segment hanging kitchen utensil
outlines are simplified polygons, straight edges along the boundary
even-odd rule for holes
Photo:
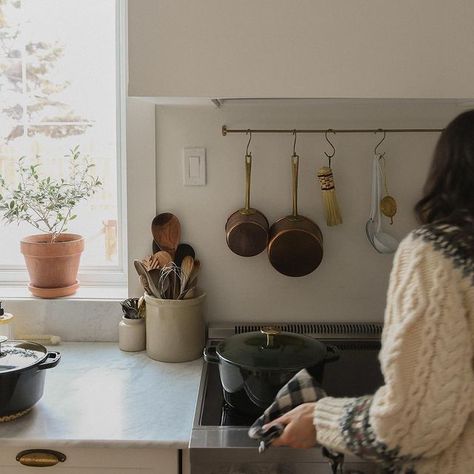
[[[393,253],[398,249],[399,242],[396,238],[389,234],[383,231],[382,224],[380,204],[380,197],[382,185],[382,174],[380,166],[380,162],[381,156],[377,156],[376,159],[377,169],[377,173],[378,179],[377,179],[376,214],[376,230],[374,236],[374,244],[380,253],[389,254]]]
[[[375,245],[374,240],[374,236],[376,232],[376,219],[378,191],[378,172],[377,167],[378,155],[374,155],[372,163],[372,177],[371,200],[371,205],[369,217],[366,223],[366,234],[369,241],[372,246],[378,251],[379,251]]]
[[[231,251],[240,256],[249,257],[257,255],[266,248],[268,241],[269,224],[267,218],[259,211],[250,207],[250,194],[251,178],[252,156],[248,149],[251,141],[251,132],[247,132],[250,134],[245,157],[246,184],[245,207],[233,213],[228,219],[225,226],[227,244]]]
[[[179,220],[176,216],[170,213],[161,213],[154,218],[152,222],[151,228],[154,240],[160,250],[167,251],[173,257],[180,241],[181,233],[181,228]]]
[[[321,167],[316,174],[320,182],[327,225],[330,226],[334,226],[342,223],[342,218],[336,194],[334,180],[331,165],[331,161],[335,154],[335,148],[328,138],[328,132],[336,133],[330,129],[325,132],[326,141],[329,143],[333,150],[332,154],[330,156],[326,151],[325,154],[328,159],[328,166]]]
[[[366,224],[366,233],[369,241],[376,251],[380,253],[387,254],[394,253],[398,247],[399,241],[394,237],[382,230],[381,213],[380,205],[381,199],[382,175],[380,167],[380,159],[384,156],[381,154],[375,154],[373,160],[373,166],[371,208],[369,218]]]
[[[380,167],[383,180],[384,190],[385,195],[380,202],[381,213],[390,219],[390,225],[394,224],[393,223],[393,218],[397,211],[397,202],[393,196],[389,195],[387,181],[386,167],[385,156],[383,155],[379,161],[381,165]]]
[[[271,264],[276,270],[285,275],[295,277],[304,276],[314,271],[320,265],[323,255],[323,237],[319,226],[311,220],[298,214],[297,204],[299,156],[295,153],[296,135],[296,130],[294,136],[293,153],[291,157],[292,177],[292,202],[293,214],[280,219],[270,227],[270,238],[268,246],[268,256]]]

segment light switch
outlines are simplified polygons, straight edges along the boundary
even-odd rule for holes
[[[189,177],[192,178],[199,178],[200,174],[200,157],[198,156],[189,156]]]
[[[184,185],[194,185],[201,186],[206,184],[206,152],[205,148],[184,148],[183,153],[183,169]]]

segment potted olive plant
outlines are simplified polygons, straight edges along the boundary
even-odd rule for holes
[[[91,172],[94,165],[80,153],[79,147],[74,147],[66,157],[70,162],[69,177],[56,179],[47,176],[42,178],[39,174],[40,164],[28,164],[23,156],[19,160],[17,166],[18,185],[14,188],[9,188],[0,174],[0,210],[3,214],[3,219],[8,223],[25,221],[38,229],[42,233],[24,237],[20,244],[30,278],[29,288],[33,295],[46,298],[65,296],[75,293],[79,285],[77,279],[80,257],[84,247],[84,238],[77,234],[66,233],[68,224],[77,217],[74,210],[80,202],[89,198],[103,184]]]

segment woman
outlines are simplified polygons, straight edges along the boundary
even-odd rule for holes
[[[273,446],[284,445],[300,448],[311,447],[316,442],[335,451],[354,454],[381,463],[385,472],[427,474],[469,474],[474,472],[474,198],[474,110],[463,113],[453,120],[443,132],[437,145],[422,198],[414,209],[422,226],[408,235],[401,243],[395,257],[389,285],[380,359],[385,383],[374,395],[357,398],[338,398],[326,397],[316,402],[301,405],[270,424],[281,423],[286,426],[282,436],[273,442]]]

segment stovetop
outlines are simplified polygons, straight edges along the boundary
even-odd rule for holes
[[[204,364],[189,448],[191,468],[191,474],[258,474],[327,474],[333,471],[321,448],[317,446],[311,449],[294,449],[290,448],[268,449],[263,454],[259,454],[257,441],[248,437],[248,427],[254,422],[258,415],[250,416],[239,413],[225,404],[218,365]],[[378,359],[382,327],[381,323],[296,323],[276,324],[283,331],[300,333],[337,346],[341,352],[339,360],[326,363],[324,370],[322,385],[328,395],[339,397],[359,396],[373,393],[383,382]],[[208,344],[215,344],[227,337],[243,332],[257,331],[267,324],[251,323],[214,325],[208,328]],[[346,455],[343,472],[347,474],[352,473],[375,474],[380,473],[377,465],[351,455]]]
[[[328,339],[323,341],[335,345],[341,352],[340,358],[336,361],[327,364],[324,373],[322,384],[323,388],[329,396],[342,397],[354,397],[374,393],[377,388],[383,384],[383,378],[378,360],[378,353],[380,349],[380,340],[359,340],[355,341],[349,340]],[[224,401],[218,366],[213,364],[207,364],[204,385],[205,389],[202,400],[198,425],[202,427],[210,426],[249,427],[255,420],[256,416],[250,416],[239,412],[228,405]]]

